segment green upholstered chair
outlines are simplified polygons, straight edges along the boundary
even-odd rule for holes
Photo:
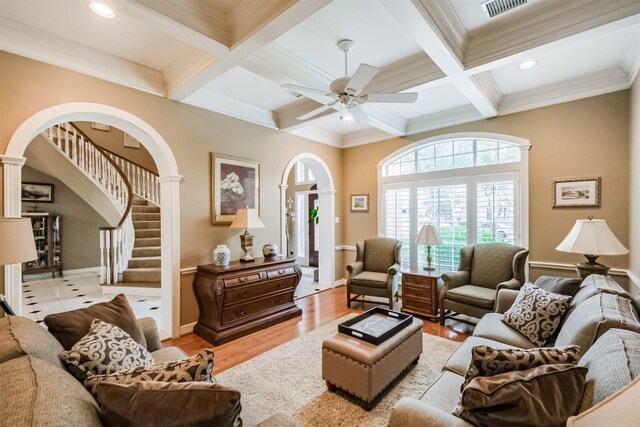
[[[479,318],[486,314],[494,311],[498,290],[503,289],[511,289],[518,290],[525,282],[525,267],[529,251],[517,246],[501,243],[486,243],[462,248],[460,252],[460,259],[458,271],[442,274],[444,285],[440,295],[440,324],[443,325],[448,311]]]
[[[371,302],[364,300],[365,296],[385,297],[389,299],[389,309],[393,309],[393,297],[398,298],[398,273],[400,269],[400,252],[402,243],[394,239],[381,237],[368,239],[363,242],[358,242],[356,246],[356,261],[347,266],[348,275],[347,284],[347,304],[350,309],[352,301]],[[350,294],[357,294],[352,298]],[[358,300],[360,296],[364,298]]]

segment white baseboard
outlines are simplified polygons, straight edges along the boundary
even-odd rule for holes
[[[336,280],[333,285],[333,287],[337,287],[339,286],[346,285],[346,281],[347,282],[345,278],[341,278],[343,279]]]
[[[197,267],[188,267],[180,270],[180,274],[183,275],[195,274],[197,271]]]
[[[193,322],[185,325],[181,325],[179,330],[180,336],[187,335],[185,334],[193,333],[194,326],[195,326],[197,322]]]
[[[101,287],[103,295],[116,295],[122,293],[131,295],[144,296],[161,297],[161,289],[159,288],[138,287],[132,286],[113,286],[105,285]]]

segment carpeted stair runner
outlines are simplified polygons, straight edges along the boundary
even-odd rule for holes
[[[132,208],[133,224],[135,232],[135,242],[132,257],[129,261],[128,267],[123,273],[123,282],[142,282],[150,284],[157,283],[158,288],[160,286],[161,274],[161,235],[160,208],[140,198],[136,197],[132,201]]]

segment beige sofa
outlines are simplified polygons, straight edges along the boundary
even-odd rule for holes
[[[75,379],[65,368],[58,356],[64,350],[59,342],[41,326],[27,318],[18,316],[0,317],[0,382],[3,396],[10,396],[0,407],[0,424],[14,427],[31,426],[49,426],[96,427],[101,426],[98,404],[80,382]],[[144,333],[148,348],[156,363],[185,359],[187,355],[177,347],[162,347],[155,321],[150,318],[137,320]],[[259,423],[248,409],[244,408],[241,414],[243,426],[278,427],[298,426],[295,422],[285,415],[279,414]]]
[[[547,346],[579,345],[583,354],[578,364],[588,368],[587,383],[580,412],[585,411],[619,390],[640,375],[640,320],[629,295],[614,281],[604,276],[592,275],[585,279],[578,290],[553,342],[547,343]],[[509,309],[519,291],[504,289],[499,291],[496,312],[483,316],[475,329],[473,336],[468,338],[450,357],[443,368],[440,376],[425,392],[419,400],[407,397],[400,399],[393,408],[389,423],[390,427],[433,426],[470,426],[467,422],[452,415],[460,395],[460,388],[471,359],[471,348],[477,345],[487,345],[497,348],[517,347],[522,348],[536,347],[527,338],[500,321],[501,313]]]

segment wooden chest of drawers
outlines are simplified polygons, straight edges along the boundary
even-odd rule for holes
[[[200,312],[198,321],[193,330],[196,334],[215,345],[224,343],[296,316],[300,315],[302,311],[294,302],[294,292],[301,279],[301,270],[294,260],[283,257],[276,257],[268,259],[262,258],[249,263],[235,261],[224,267],[209,265],[198,266],[193,286]]]
[[[441,273],[439,270],[426,270],[414,268],[410,270],[402,270],[402,307],[401,311],[426,317],[437,321],[438,315],[439,292],[442,288]]]

